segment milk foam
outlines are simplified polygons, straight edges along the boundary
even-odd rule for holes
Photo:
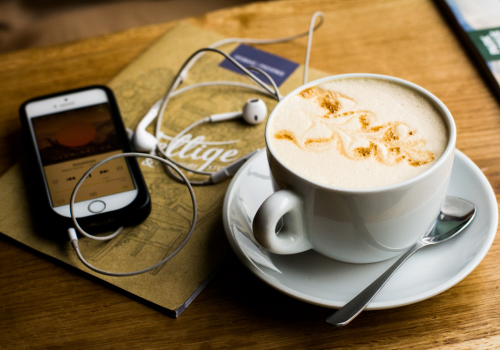
[[[399,84],[377,79],[356,78],[331,81],[303,91],[289,99],[276,111],[270,126],[271,138],[271,146],[278,158],[293,169],[307,177],[324,184],[344,188],[370,188],[390,185],[410,179],[431,167],[444,152],[448,142],[448,131],[443,118],[433,105],[419,93]]]

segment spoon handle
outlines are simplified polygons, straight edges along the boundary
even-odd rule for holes
[[[347,304],[326,319],[326,322],[330,324],[338,327],[347,325],[351,321],[360,314],[384,286],[387,282],[405,261],[421,248],[426,245],[419,241],[404,254],[385,272],[377,279]]]

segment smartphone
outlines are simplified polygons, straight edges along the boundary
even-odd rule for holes
[[[30,148],[32,162],[37,169],[38,181],[45,198],[42,204],[49,215],[49,221],[57,223],[68,228],[72,226],[69,204],[72,192],[76,184],[89,168],[98,162],[112,155],[133,151],[115,99],[111,90],[104,86],[91,86],[30,99],[20,106],[20,115],[27,142]],[[75,199],[74,211],[80,225],[84,228],[96,232],[121,226],[138,224],[148,216],[151,210],[150,197],[136,158],[118,158],[100,166],[90,174],[80,188]]]

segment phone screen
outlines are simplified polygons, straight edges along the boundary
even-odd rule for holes
[[[52,114],[30,118],[33,128],[53,207],[69,205],[71,194],[77,182],[91,166],[112,155],[123,153],[114,126],[107,102]],[[119,158],[108,162],[98,168],[90,174],[78,191],[75,202],[79,202],[105,196],[133,190],[136,188],[125,159]]]

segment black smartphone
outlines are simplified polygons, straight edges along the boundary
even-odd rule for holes
[[[23,103],[20,108],[20,115],[26,139],[30,149],[32,162],[37,169],[38,183],[44,193],[42,203],[36,203],[37,207],[43,206],[47,221],[58,226],[68,228],[72,226],[69,204],[72,192],[77,182],[91,166],[112,155],[133,151],[113,93],[108,87],[96,85],[34,98]],[[135,158],[118,158],[101,165],[90,174],[80,188],[75,199],[74,211],[81,227],[93,233],[115,228],[119,226],[138,224],[148,216],[151,210],[150,197],[138,163]]]

